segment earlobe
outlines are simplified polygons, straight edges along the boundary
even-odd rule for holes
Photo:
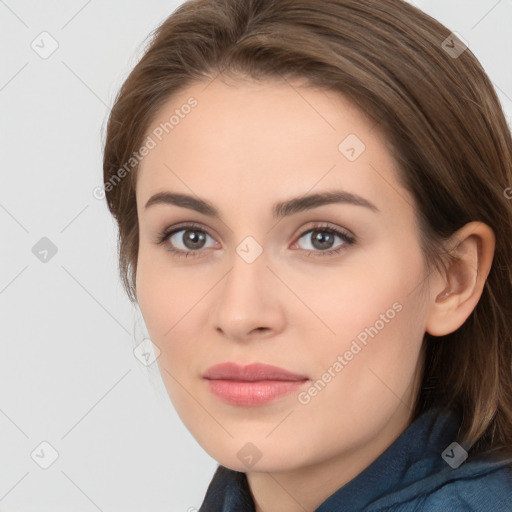
[[[431,300],[425,330],[433,336],[444,336],[458,329],[470,315],[476,306],[481,296],[484,285],[491,268],[495,247],[495,236],[493,230],[486,224],[475,221],[467,224],[457,231],[450,240],[450,254],[455,258],[449,264],[444,277],[437,273],[430,286],[431,294]]]

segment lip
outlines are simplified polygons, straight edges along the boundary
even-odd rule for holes
[[[232,362],[228,362],[212,366],[202,376],[207,379],[217,379],[243,381],[248,381],[250,382],[268,380],[291,381],[299,381],[309,379],[304,375],[296,374],[276,366],[260,363],[254,363],[244,366]]]
[[[227,404],[242,406],[254,406],[263,405],[280,397],[297,390],[309,380],[307,376],[293,373],[273,365],[254,363],[244,366],[229,362],[210,367],[203,375],[211,392]]]

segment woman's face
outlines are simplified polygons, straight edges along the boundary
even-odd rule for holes
[[[239,470],[276,471],[297,468],[359,451],[378,454],[408,426],[421,374],[421,349],[428,311],[425,289],[427,275],[419,245],[413,199],[398,182],[395,164],[375,124],[340,95],[289,83],[245,81],[228,85],[217,78],[211,84],[194,83],[162,107],[146,134],[148,151],[141,163],[136,190],[140,237],[136,285],[138,302],[151,339],[161,352],[157,362],[169,395],[181,419],[203,448],[224,466]],[[203,378],[209,368],[225,361],[243,365],[262,363],[279,367],[299,376],[294,382],[275,382],[276,376],[254,376],[268,381],[252,383]],[[169,197],[147,204],[155,194],[180,194],[191,198],[177,205]],[[163,233],[176,230],[161,244],[156,243]]]

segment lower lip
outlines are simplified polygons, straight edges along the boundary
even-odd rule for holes
[[[209,389],[217,396],[225,402],[233,405],[244,406],[256,406],[265,404],[290,393],[296,391],[304,385],[307,380],[297,381],[258,381],[252,382],[242,381],[207,379]]]

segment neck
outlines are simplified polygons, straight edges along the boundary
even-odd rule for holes
[[[390,446],[410,424],[411,410],[401,405],[384,428],[370,441],[354,447],[347,451],[337,453],[331,457],[320,462],[287,471],[271,472],[246,472],[247,479],[254,500],[256,512],[271,512],[277,510],[281,512],[314,512],[326,499],[359,474]]]

